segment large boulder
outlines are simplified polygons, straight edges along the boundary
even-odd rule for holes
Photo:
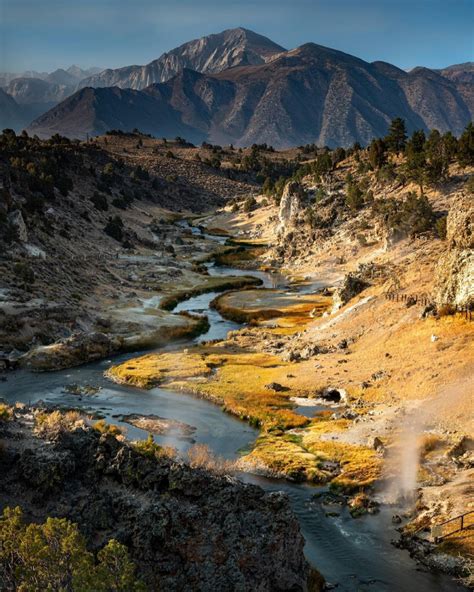
[[[450,209],[447,220],[447,233],[446,240],[449,247],[440,258],[436,273],[436,301],[439,306],[448,305],[461,308],[474,307],[474,201],[472,197],[461,196]]]
[[[346,274],[341,285],[336,289],[333,295],[333,312],[335,312],[347,303],[354,297],[366,289],[370,285],[366,280],[361,277],[361,273],[357,272]]]
[[[446,233],[446,238],[450,248],[470,249],[474,248],[474,196],[463,196],[458,199],[450,210],[447,218]]]

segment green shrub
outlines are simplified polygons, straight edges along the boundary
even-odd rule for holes
[[[247,213],[252,211],[253,210],[254,210],[257,205],[256,199],[252,196],[249,196],[244,202],[243,207],[243,211]]]
[[[96,209],[100,211],[107,211],[109,207],[107,199],[105,195],[97,192],[94,192],[93,196],[91,197],[91,201]]]
[[[374,212],[382,215],[385,226],[389,229],[398,231],[409,236],[413,236],[430,230],[434,228],[436,218],[431,205],[426,196],[422,195],[419,198],[414,192],[410,192],[404,201],[389,199],[375,201],[373,205]]]
[[[13,266],[13,271],[17,278],[27,285],[32,285],[35,280],[35,275],[34,270],[26,263],[22,262],[18,262]]]
[[[73,184],[72,180],[68,177],[64,175],[58,177],[54,182],[55,185],[64,197],[68,195],[69,191],[73,191]]]
[[[346,199],[345,197],[346,204],[351,210],[356,211],[362,208],[364,204],[364,196],[363,192],[359,186],[352,181],[348,183],[347,188]]]
[[[447,216],[443,216],[443,217],[437,219],[435,225],[435,229],[438,236],[441,240],[445,240],[446,238],[447,226]]]
[[[111,217],[104,228],[104,232],[109,236],[120,242],[123,240],[124,232],[124,225],[122,219],[117,215],[113,217]]]

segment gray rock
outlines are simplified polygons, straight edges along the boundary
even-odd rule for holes
[[[19,241],[24,243],[28,241],[28,234],[25,222],[22,214],[20,210],[15,210],[8,215],[8,220],[11,225],[15,228],[17,235]]]
[[[436,272],[436,302],[438,306],[449,305],[462,308],[467,306],[474,307],[474,291],[472,287],[474,283],[474,200],[470,197],[462,197],[455,202],[448,213],[447,222],[447,237],[448,249],[440,258]]]
[[[273,390],[276,392],[283,392],[291,390],[287,387],[282,385],[281,384],[276,382],[273,382],[268,384],[263,387],[268,390]]]

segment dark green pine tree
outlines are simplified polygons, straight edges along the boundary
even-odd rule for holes
[[[418,184],[422,195],[424,190],[424,185],[426,177],[426,171],[425,136],[422,130],[414,133],[406,147],[406,160],[403,167],[406,178]]]
[[[423,130],[417,130],[413,132],[413,133],[409,142],[410,150],[414,153],[420,153],[424,151],[425,144],[426,142],[426,138],[425,134]]]
[[[407,137],[405,122],[402,118],[398,117],[391,121],[388,133],[385,139],[387,146],[388,150],[393,153],[397,154],[401,153],[405,149]]]
[[[474,163],[474,125],[471,121],[467,126],[462,134],[459,139],[458,144],[458,161],[462,166],[466,166]]]
[[[374,139],[369,146],[369,161],[373,169],[378,169],[382,167],[386,163],[387,159],[386,150],[386,145],[384,140],[380,139]]]
[[[449,176],[449,165],[451,161],[451,139],[448,135],[442,137],[438,130],[434,129],[431,132],[425,145],[425,149],[427,160],[427,179],[430,183],[435,184],[441,181],[446,181]]]

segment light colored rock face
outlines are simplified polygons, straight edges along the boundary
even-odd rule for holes
[[[8,219],[10,223],[15,229],[17,233],[18,239],[22,242],[28,242],[28,234],[26,226],[22,214],[19,210],[15,210],[9,214]]]
[[[474,249],[474,196],[462,196],[450,210],[447,220],[447,238],[450,248]]]
[[[284,234],[293,227],[297,220],[302,208],[302,201],[304,197],[304,191],[301,185],[296,182],[289,182],[285,187],[280,203],[279,215],[279,226],[278,231],[280,234]]]
[[[341,286],[334,292],[333,299],[333,307],[332,312],[334,313],[351,300],[352,298],[360,293],[370,285],[355,273],[348,273],[344,278]]]
[[[235,66],[250,65],[256,65],[264,63],[285,49],[265,37],[242,28],[238,28],[200,38],[184,44],[144,66],[132,66],[116,69],[108,69],[80,82],[79,88],[90,86],[95,88],[113,86],[138,90],[145,88],[154,83],[167,81],[185,68],[205,73],[216,73]]]
[[[461,197],[453,206],[448,214],[447,225],[447,240],[449,249],[440,259],[437,269],[437,288],[436,299],[438,305],[450,305],[462,308],[469,306],[474,307],[474,200],[470,197]]]
[[[438,305],[444,305],[448,304],[457,307],[463,308],[467,306],[474,307],[474,253],[473,249],[452,249],[442,256],[438,265],[437,272],[437,293],[436,297]]]

